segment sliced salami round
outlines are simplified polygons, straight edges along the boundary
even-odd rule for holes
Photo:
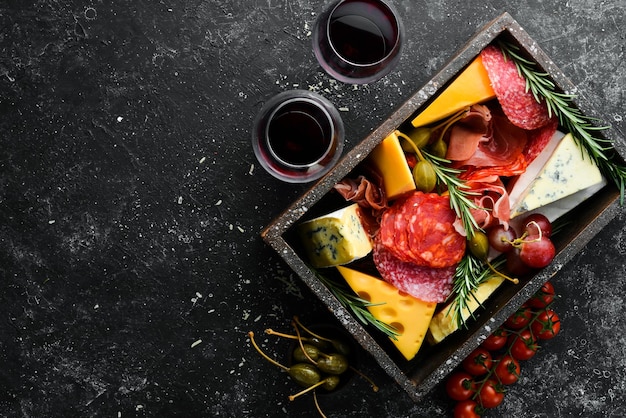
[[[518,127],[529,130],[540,128],[548,123],[551,119],[544,101],[538,102],[532,93],[526,89],[526,80],[520,75],[514,62],[510,59],[506,59],[500,50],[494,46],[487,46],[481,53],[482,62],[487,72],[498,101],[509,120]]]
[[[393,206],[383,214],[378,236],[382,245],[401,261],[427,267],[440,268],[456,265],[465,254],[466,240],[454,227],[456,216],[450,205],[449,198],[433,193],[425,193],[417,191],[395,202]]]
[[[451,293],[453,288],[453,277],[457,266],[451,266],[443,268],[435,268],[417,265],[413,263],[404,262],[395,257],[379,240],[375,240],[373,255],[374,262],[382,278],[399,290],[423,301],[439,303],[445,302],[448,297]]]

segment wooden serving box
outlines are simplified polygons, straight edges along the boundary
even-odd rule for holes
[[[262,231],[262,237],[285,261],[328,308],[353,337],[408,394],[415,402],[419,401],[475,348],[570,260],[616,215],[619,209],[619,190],[612,182],[565,216],[575,220],[553,238],[558,253],[551,264],[531,277],[522,278],[519,284],[505,283],[491,296],[477,312],[476,319],[468,321],[468,328],[457,331],[435,346],[431,346],[425,341],[416,357],[410,361],[405,360],[385,335],[372,327],[362,325],[338,300],[310,269],[294,227],[305,220],[325,214],[347,203],[331,190],[335,184],[348,175],[366,158],[373,148],[393,131],[419,113],[463,69],[489,44],[497,38],[502,37],[519,47],[522,54],[537,63],[538,67],[550,75],[557,89],[575,95],[576,88],[509,14],[504,13],[484,27],[453,57],[445,67],[395,111],[389,118],[345,155],[330,172],[319,180]],[[585,115],[598,118],[591,108],[577,97],[573,102]],[[599,135],[616,143],[615,133],[611,129],[598,131]],[[343,283],[341,276],[333,269],[326,269],[333,280]],[[623,164],[622,154],[617,153],[616,158]]]

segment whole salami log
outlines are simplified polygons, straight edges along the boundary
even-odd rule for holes
[[[454,226],[456,215],[450,207],[449,197],[431,193],[425,193],[417,191],[398,200],[383,214],[378,235],[381,244],[395,257],[401,261],[427,267],[442,268],[456,265],[463,257],[466,247],[466,238],[457,232]]]

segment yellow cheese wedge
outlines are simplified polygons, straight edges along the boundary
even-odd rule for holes
[[[310,261],[314,267],[329,267],[348,263],[365,256],[372,250],[372,244],[368,234],[361,221],[359,205],[355,203],[346,207],[305,222],[298,226],[298,232]]]
[[[451,84],[447,87],[415,118],[411,122],[414,127],[418,127],[427,125],[451,115],[466,107],[474,104],[481,103],[494,98],[495,94],[493,90],[486,70],[479,55],[453,80]]]
[[[455,307],[455,302],[451,302],[434,316],[429,326],[428,337],[428,341],[432,344],[438,343],[458,329],[458,324],[454,317],[452,309]],[[467,303],[469,310],[464,310],[461,315],[464,321],[468,319],[472,313],[476,311],[479,307],[504,281],[503,277],[494,275],[479,285],[474,293],[474,297],[469,298]]]
[[[373,150],[368,158],[379,171],[383,179],[383,186],[387,199],[392,200],[403,194],[416,189],[411,170],[408,165],[398,137],[395,132],[388,136],[379,144]]]
[[[426,302],[400,291],[389,283],[377,278],[345,267],[336,267],[351,288],[363,299],[377,305],[366,307],[374,317],[379,320],[395,327],[401,335],[396,336],[396,340],[390,339],[406,359],[410,360],[417,354],[427,333],[428,327],[437,304]]]

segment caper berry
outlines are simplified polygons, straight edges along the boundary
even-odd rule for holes
[[[330,375],[326,377],[325,378],[322,387],[328,391],[331,391],[336,389],[340,382],[340,377],[336,375]]]
[[[430,128],[423,127],[419,127],[412,130],[408,135],[412,140],[416,147],[420,149],[425,147],[429,143],[432,131]]]
[[[339,375],[343,373],[347,370],[349,366],[347,358],[343,355],[338,353],[333,353],[328,355],[324,355],[319,358],[316,364],[317,366],[322,372],[334,375]]]
[[[481,231],[475,231],[472,237],[468,243],[469,251],[477,258],[481,260],[486,260],[488,256],[489,250],[489,243],[487,235]]]
[[[289,376],[299,385],[303,387],[309,387],[318,383],[321,379],[321,374],[319,369],[311,364],[307,363],[296,363],[289,368],[288,371]]]
[[[431,153],[435,156],[441,158],[445,158],[445,157],[447,153],[447,145],[443,139],[438,139],[438,140],[431,144],[429,148],[430,153]]]
[[[437,177],[434,169],[431,163],[426,160],[422,160],[417,163],[413,169],[413,176],[416,186],[417,190],[427,193],[431,192],[435,188],[437,181]]]
[[[312,345],[308,344],[303,344],[301,348],[298,344],[293,351],[293,357],[294,361],[299,362],[306,362],[317,361],[320,355],[320,350],[316,347]],[[302,348],[304,346],[304,352]]]

